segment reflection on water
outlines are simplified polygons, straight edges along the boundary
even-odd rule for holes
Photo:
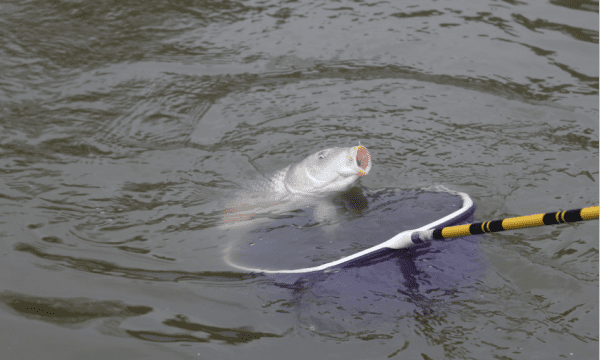
[[[0,5],[0,275],[0,316],[11,332],[0,343],[9,358],[39,357],[22,340],[37,344],[50,357],[67,357],[57,343],[153,357],[263,358],[285,353],[294,358],[320,357],[333,353],[346,357],[509,358],[598,357],[598,224],[594,221],[494,234],[439,249],[419,248],[392,255],[386,264],[291,281],[233,270],[223,259],[225,248],[246,236],[244,232],[217,229],[225,207],[239,189],[320,149],[353,144],[360,140],[377,160],[377,167],[359,182],[364,189],[421,189],[437,183],[470,194],[477,205],[476,221],[598,205],[598,1],[397,2],[157,1],[6,2]],[[476,257],[473,273],[455,271]],[[286,232],[276,246],[293,243]],[[357,212],[351,219],[365,219],[369,212]],[[160,346],[148,351],[148,342]]]
[[[69,299],[51,298],[44,298],[6,292],[0,298],[3,303],[26,317],[61,324],[66,324],[83,322],[97,318],[116,317],[123,318],[144,315],[153,310],[150,307],[142,306],[128,306],[116,301],[97,302],[91,301],[87,301],[82,298]]]

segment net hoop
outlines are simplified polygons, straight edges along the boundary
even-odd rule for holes
[[[379,250],[384,249],[394,250],[409,247],[415,244],[411,238],[413,233],[421,231],[445,227],[467,219],[475,212],[475,205],[469,195],[465,193],[451,190],[441,186],[436,186],[438,187],[422,189],[434,192],[445,192],[453,195],[460,196],[463,202],[461,208],[442,218],[416,229],[406,230],[379,244],[351,255],[318,266],[298,269],[289,269],[275,270],[255,268],[239,265],[232,262],[228,254],[230,247],[225,250],[225,260],[227,264],[239,270],[253,273],[276,274],[301,274],[324,271],[331,269],[358,259],[365,256],[370,255]]]

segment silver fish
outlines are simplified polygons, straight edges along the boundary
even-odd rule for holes
[[[346,189],[359,178],[368,174],[372,167],[372,160],[369,151],[359,142],[358,146],[347,148],[328,148],[312,154],[300,162],[288,166],[276,172],[268,179],[253,186],[251,190],[239,194],[236,200],[228,204],[229,209],[224,211],[223,222],[219,227],[223,229],[236,228],[268,220],[269,214],[278,214],[307,206],[316,206],[314,218],[323,219],[331,215],[332,207],[322,200],[324,196],[333,192]]]

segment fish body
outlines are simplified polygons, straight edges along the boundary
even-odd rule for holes
[[[322,200],[326,195],[349,188],[357,179],[368,174],[372,166],[372,160],[369,151],[360,142],[358,146],[346,148],[339,147],[326,149],[313,153],[303,160],[278,171],[267,179],[253,186],[250,190],[239,193],[235,201],[228,204],[229,208],[224,212],[223,221],[220,227],[224,229],[240,227],[268,220],[270,215],[283,213],[307,206],[316,206],[316,213],[318,218],[326,218],[331,214],[331,208]]]

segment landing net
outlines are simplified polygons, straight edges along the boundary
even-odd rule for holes
[[[350,266],[357,266],[364,262],[371,261],[381,254],[393,250],[409,247],[419,242],[413,234],[427,230],[438,229],[467,222],[473,217],[475,206],[468,194],[450,190],[444,187],[438,187],[421,190],[392,190],[368,191],[357,188],[333,200],[337,207],[342,220],[329,226],[321,227],[314,217],[313,209],[302,209],[276,218],[272,222],[252,230],[240,240],[233,243],[228,247],[225,259],[228,264],[242,271],[269,274],[297,274],[317,272],[326,272]],[[362,250],[366,244],[372,245]]]

